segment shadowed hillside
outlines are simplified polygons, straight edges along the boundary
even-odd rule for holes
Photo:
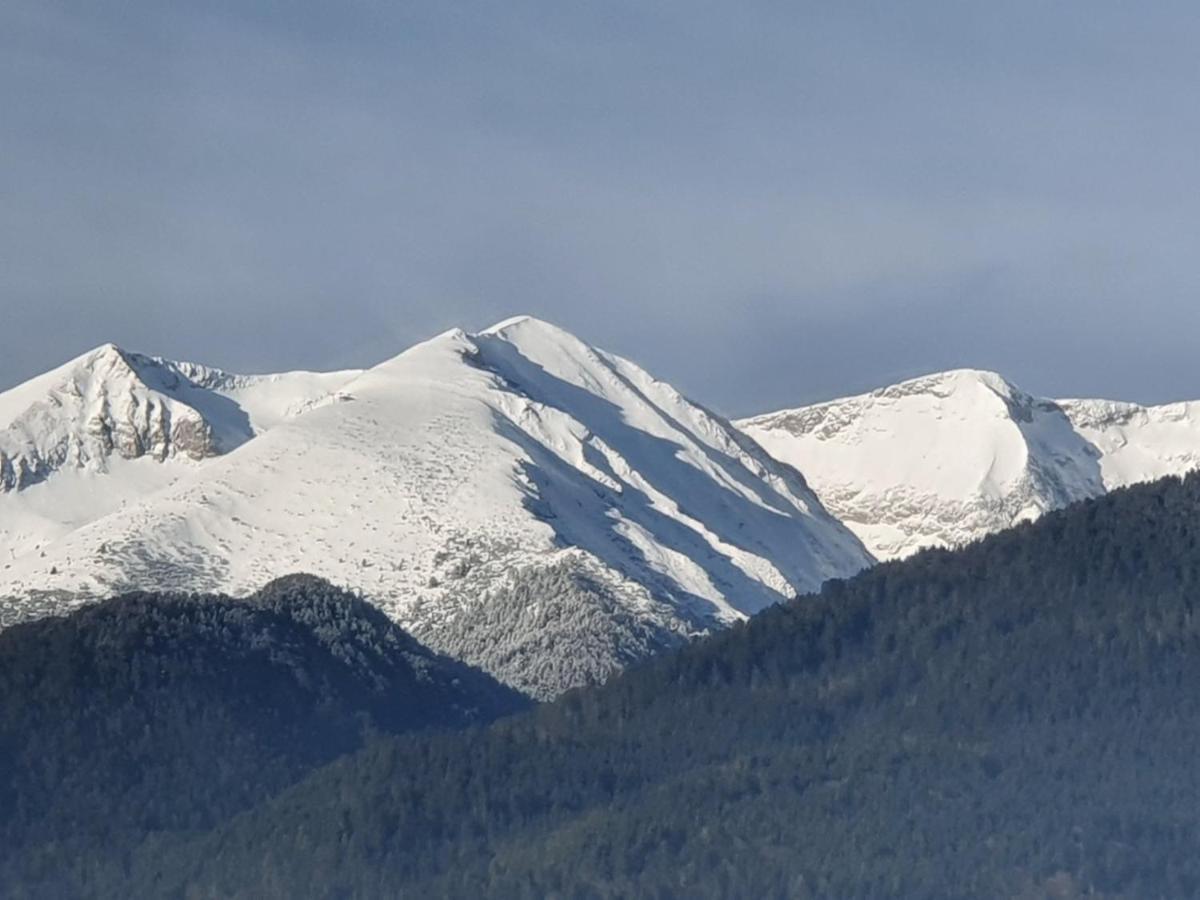
[[[528,701],[485,675],[427,650],[368,604],[313,577],[280,578],[247,600],[205,595],[130,594],[57,618],[0,631],[0,854],[0,892],[9,897],[23,888],[49,896],[75,895],[85,887],[91,858],[120,867],[125,851],[150,833],[201,830],[280,790],[313,767],[360,747],[367,735],[480,724],[528,705]]]

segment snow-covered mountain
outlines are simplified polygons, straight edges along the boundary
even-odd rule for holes
[[[124,503],[86,521],[60,522],[42,545],[12,544],[0,578],[0,614],[12,621],[133,586],[250,592],[276,576],[303,570],[358,589],[427,644],[487,669],[509,683],[542,697],[608,674],[612,669],[698,632],[733,622],[832,577],[849,575],[873,561],[856,537],[829,515],[796,471],[778,463],[736,429],[624,359],[595,349],[552,325],[522,316],[473,335],[454,329],[358,375],[307,376],[291,387],[138,357],[108,347],[0,397],[5,452],[16,475],[0,503],[0,529],[9,527],[15,504],[90,472],[97,483],[138,462],[142,485],[117,492]],[[177,468],[182,475],[142,474],[152,466]]]
[[[1051,400],[1032,397],[993,372],[958,370],[918,378],[858,396],[749,418],[737,424],[778,459],[801,470],[828,510],[855,532],[878,559],[900,558],[928,546],[955,546],[1038,516],[1044,512],[1128,484],[1186,472],[1200,465],[1200,403],[1180,403],[1154,407],[1100,400]]]
[[[202,467],[206,461],[230,451],[325,396],[357,372],[314,373],[300,372],[263,376],[234,375],[198,365],[146,357],[106,344],[0,395],[0,566],[41,549],[56,539]]]

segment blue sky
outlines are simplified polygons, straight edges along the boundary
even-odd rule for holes
[[[136,350],[251,371],[372,364],[451,324],[474,329],[519,312],[538,314],[637,361],[723,413],[742,414],[846,394],[938,368],[993,367],[1036,394],[1111,396],[1152,402],[1198,396],[1200,181],[1200,12],[1194,4],[1066,3],[585,3],[221,2],[186,4],[6,0],[0,11],[0,388],[109,339]]]

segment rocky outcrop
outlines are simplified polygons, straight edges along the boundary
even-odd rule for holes
[[[111,457],[130,459],[148,457],[161,462],[177,454],[197,461],[220,453],[213,426],[202,413],[179,398],[154,389],[143,376],[148,360],[141,358],[136,366],[129,355],[112,345],[105,345],[56,372],[44,392],[7,423],[0,423],[0,491],[19,490],[41,481],[54,471],[65,466],[103,469]]]

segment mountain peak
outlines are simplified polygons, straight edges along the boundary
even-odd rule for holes
[[[52,370],[0,394],[0,493],[31,487],[61,470],[108,472],[112,459],[151,459],[160,463],[176,455],[196,461],[228,452],[253,436],[262,422],[273,423],[329,392],[329,383],[347,380],[352,373],[290,373],[279,376],[236,376],[192,363],[181,363],[131,352],[110,341],[100,344]],[[150,483],[161,483],[159,476],[143,475]]]
[[[1029,396],[997,372],[972,368],[958,368],[919,376],[872,391],[863,397],[899,398],[919,394],[924,394],[942,398],[972,394],[978,396],[980,391],[985,391],[1007,401],[1025,401]],[[842,403],[851,401],[857,398],[843,398],[832,403]]]
[[[61,383],[78,374],[105,369],[109,367],[123,365],[125,358],[125,351],[113,342],[105,342],[83,352],[64,363],[11,389],[16,391],[26,384],[34,384],[54,382]]]
[[[560,330],[552,324],[528,314],[518,314],[500,321],[478,332],[483,335],[497,335],[516,328],[529,327]]]
[[[109,341],[101,344],[85,355],[94,358],[99,358],[124,356],[125,352],[121,347],[114,342]]]
[[[197,460],[219,452],[212,424],[198,411],[178,397],[147,384],[130,356],[113,344],[104,344],[53,372],[13,389],[0,398],[0,409],[4,414],[0,436],[0,492],[32,486],[61,468],[104,469],[110,456],[131,459],[147,456],[160,461],[178,452]]]
[[[810,406],[785,409],[746,418],[740,423],[743,428],[754,430],[779,430],[794,434],[813,434],[824,441],[846,428],[851,427],[871,410],[905,410],[910,414],[935,418],[994,420],[1001,417],[1027,422],[1034,399],[995,371],[969,368],[960,368],[922,375],[864,393],[822,402]]]
[[[70,377],[78,377],[84,373],[101,372],[113,373],[118,372],[136,377],[136,373],[130,361],[132,355],[114,342],[105,342],[83,353],[54,371],[63,375],[62,381]]]
[[[1200,403],[1153,407],[1099,400],[1049,400],[1031,396],[994,371],[957,369],[926,375],[860,395],[747,419],[738,424],[774,455],[800,469],[827,507],[853,530],[878,558],[904,556],[926,546],[956,545],[1116,487],[1187,471],[1200,464]]]
[[[1057,404],[1030,396],[994,371],[957,369],[926,375],[857,396],[753,418],[739,424],[775,456],[801,469],[826,506],[847,524],[878,558],[905,556],[925,546],[954,545],[1033,517],[1069,502],[1104,492],[1096,449],[1077,433],[1067,415]]]
[[[489,338],[502,340],[520,346],[567,349],[569,353],[595,349],[586,342],[568,330],[551,322],[528,315],[518,315],[497,323],[478,333],[473,337],[485,339]]]
[[[958,367],[950,369],[930,372],[922,376],[915,376],[911,381],[924,379],[948,381],[973,381],[993,385],[1010,383],[1001,374],[993,370],[970,367]]]
[[[360,586],[373,602],[436,649],[467,660],[540,698],[592,680],[688,635],[731,624],[775,602],[817,589],[827,578],[847,576],[873,561],[856,537],[829,515],[796,471],[779,464],[729,425],[628,361],[593,348],[559,327],[522,315],[475,334],[450,330],[366,371],[342,388],[354,402],[326,403],[246,443],[244,447],[45,547],[16,558],[0,582],[0,601],[48,581],[65,595],[92,596],[97,583],[247,591],[273,576],[304,569],[338,583]],[[90,560],[86,574],[67,560]]]

